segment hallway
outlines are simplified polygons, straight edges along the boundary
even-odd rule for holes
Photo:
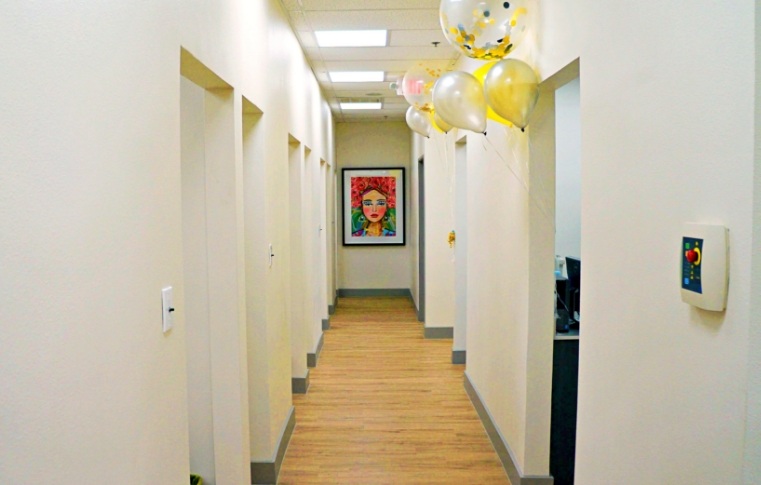
[[[297,424],[282,466],[279,484],[350,483],[354,484],[451,483],[508,484],[508,479],[477,415],[463,388],[463,367],[450,364],[451,340],[425,340],[412,303],[408,298],[340,298],[317,366],[312,369],[308,394],[294,396]]]

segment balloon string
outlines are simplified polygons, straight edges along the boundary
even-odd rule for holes
[[[484,151],[488,152],[486,144],[490,146],[499,159],[503,164],[521,184],[525,190],[529,198],[536,206],[547,220],[551,222],[554,226],[554,218],[550,216],[546,208],[539,199],[535,197],[532,191],[530,190],[528,182],[518,173],[509,161],[505,159],[496,146],[485,136],[484,138],[486,143],[483,144]],[[520,159],[514,147],[513,138],[514,136],[508,136],[507,142],[512,152],[513,158],[516,162]],[[537,184],[540,192],[544,193],[544,192],[541,182],[538,181]],[[512,135],[512,132],[508,131],[509,134]]]
[[[456,223],[455,216],[455,209],[456,203],[454,191],[455,177],[454,168],[455,170],[455,162],[450,160],[449,150],[450,138],[449,134],[446,133],[441,136],[436,136],[431,139],[435,147],[439,159],[444,161],[445,174],[449,182],[449,204],[452,229],[453,230]],[[439,144],[441,141],[444,144],[442,153],[442,148]],[[452,257],[453,257],[452,261],[454,262],[454,252]]]
[[[539,176],[533,178],[536,183],[537,187],[538,185],[539,194],[543,196],[549,194],[543,181],[545,177]],[[545,216],[551,223],[555,228],[555,213],[551,217],[546,205],[538,202],[539,199],[535,199],[537,200],[537,205]],[[531,160],[530,154],[534,152],[532,149],[534,146],[531,140],[532,140],[530,136],[527,137],[528,145],[528,152],[529,156],[528,160]],[[542,197],[541,201],[546,201],[546,199]],[[555,189],[554,186],[552,189],[554,194]]]
[[[450,201],[450,209],[452,228],[453,231],[456,224],[456,220],[455,209],[456,208],[455,189],[456,157],[453,156],[450,164],[450,152],[449,148],[450,144],[450,137],[448,132],[445,136],[445,142],[444,149],[448,167]]]

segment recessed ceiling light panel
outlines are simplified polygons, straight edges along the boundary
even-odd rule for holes
[[[342,110],[379,110],[383,107],[381,102],[341,102],[340,105]]]
[[[347,71],[342,72],[329,72],[329,77],[332,82],[340,83],[363,82],[383,82],[385,77],[384,71],[357,71],[353,72]]]
[[[385,47],[387,44],[387,30],[347,30],[345,31],[315,31],[317,42],[320,47]]]

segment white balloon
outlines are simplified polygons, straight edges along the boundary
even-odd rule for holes
[[[410,106],[407,111],[406,116],[406,120],[409,127],[414,131],[427,138],[429,137],[431,128],[432,128],[428,115],[413,106]]]
[[[486,101],[481,83],[471,74],[458,71],[445,73],[436,83],[433,90],[433,102],[438,116],[447,123],[455,127],[466,129],[478,133],[484,133],[486,129],[486,118],[487,108]]]

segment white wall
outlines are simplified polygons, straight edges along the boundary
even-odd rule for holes
[[[246,462],[272,459],[282,425],[291,410],[289,333],[284,317],[286,275],[280,262],[266,268],[266,242],[284,249],[288,235],[281,200],[287,189],[287,132],[295,133],[321,158],[332,162],[330,114],[278,3],[274,0],[160,1],[155,2],[8,4],[0,20],[2,54],[0,123],[6,131],[0,142],[0,226],[1,289],[0,320],[6,344],[0,354],[0,415],[7,417],[0,432],[0,481],[6,483],[86,482],[105,483],[127,476],[138,483],[183,483],[189,471],[185,325],[184,319],[180,153],[180,45],[234,88],[237,165],[241,161],[242,95],[263,111],[260,162],[267,181],[261,201],[260,236],[245,240],[253,257],[245,262],[261,274],[261,307],[246,313],[248,327],[235,337],[248,352],[251,387],[251,457],[221,456],[244,475]],[[162,286],[175,286],[176,326],[167,336],[161,332],[159,297]],[[235,189],[233,201],[240,208],[240,190]]]
[[[455,147],[454,167],[455,203],[455,229],[456,233],[455,254],[455,317],[453,335],[453,351],[466,351],[467,333],[467,294],[469,284],[467,266],[467,246],[469,227],[467,216],[467,205],[468,201],[467,182],[468,165],[467,160],[467,138],[464,133],[459,131],[454,135],[457,140]]]
[[[754,483],[758,474],[758,353],[752,343],[749,362],[751,282],[750,274],[754,155],[752,98],[754,94],[754,2],[744,0],[730,11],[716,11],[708,1],[688,5],[647,2],[634,10],[618,4],[541,2],[534,44],[523,47],[521,52],[547,80],[581,53],[582,195],[584,281],[576,483]],[[481,143],[484,151],[469,163],[468,192],[479,191],[468,217],[471,228],[494,227],[489,237],[472,230],[468,243],[469,274],[478,276],[468,288],[468,372],[525,474],[547,474],[545,414],[532,408],[546,405],[546,372],[541,363],[552,355],[546,351],[546,337],[531,315],[541,309],[532,302],[539,260],[534,257],[534,228],[555,205],[536,180],[533,154],[547,147],[522,147],[514,133],[490,123],[488,140],[469,134],[468,147]],[[731,229],[731,286],[727,313],[715,314],[692,309],[679,301],[675,247],[682,223],[694,220],[726,224]],[[481,208],[487,203],[506,214],[496,225]],[[626,247],[639,251],[636,263],[621,267]],[[532,141],[541,129],[534,120],[528,129]],[[718,37],[695,34],[708,31],[722,33]],[[522,154],[531,152],[531,164]]]
[[[453,328],[455,320],[455,249],[448,244],[449,233],[455,229],[456,202],[455,197],[455,153],[454,144],[456,129],[447,134],[435,132],[425,141],[425,229],[425,327]]]
[[[578,10],[585,12],[578,29],[583,33],[581,90],[582,142],[582,259],[584,263],[576,479],[578,483],[742,483],[747,422],[751,296],[751,264],[759,243],[752,244],[753,212],[754,135],[760,129],[754,122],[755,47],[754,24],[758,3],[752,0],[734,2],[731,9],[717,9],[714,2],[668,3],[646,0],[633,10],[620,4],[580,1]],[[726,313],[699,311],[680,302],[678,277],[680,228],[687,221],[724,224],[730,229],[730,288]],[[622,272],[622,250],[635,247],[638,255]],[[747,466],[758,468],[758,454],[750,451]],[[753,395],[758,396],[758,381],[752,381]]]
[[[376,123],[337,123],[336,128],[336,157],[338,174],[337,203],[339,214],[337,223],[338,231],[338,289],[407,289],[412,287],[412,276],[413,246],[409,238],[410,223],[406,221],[406,245],[385,247],[377,246],[368,247],[342,246],[343,222],[341,212],[342,177],[341,168],[405,167],[405,181],[406,215],[410,214],[410,132],[405,122],[378,122]]]
[[[543,95],[542,115],[537,114],[525,134],[489,120],[486,135],[467,134],[467,218],[469,226],[467,248],[468,283],[467,296],[467,375],[480,394],[493,419],[509,446],[521,473],[525,475],[547,475],[549,471],[549,437],[553,323],[552,312],[552,273],[554,249],[554,97],[551,93]],[[555,1],[543,2],[529,1],[527,5],[531,14],[529,34],[513,55],[533,65],[543,80],[550,78],[578,57],[580,32],[576,21],[578,8],[571,3]],[[471,72],[481,66],[480,62],[462,59],[457,68]]]
[[[756,49],[755,118],[754,200],[753,219],[753,242],[752,247],[757,249],[753,252],[751,279],[750,335],[748,339],[749,356],[748,371],[748,400],[747,405],[748,413],[745,439],[744,484],[761,483],[761,347],[755,344],[761,339],[761,251],[756,250],[761,246],[761,84],[761,50]],[[761,8],[756,8],[756,46],[761,45]]]
[[[580,114],[580,80],[576,79],[557,89],[555,93],[556,149],[555,165],[556,169],[555,254],[562,257],[569,256],[579,259],[581,252],[581,137]]]
[[[424,156],[424,138],[410,130],[409,135],[411,142],[411,152],[410,157],[411,171],[411,205],[412,207],[410,220],[411,224],[410,236],[410,240],[412,252],[412,280],[411,293],[417,309],[420,309],[420,293],[421,287],[419,266],[420,262],[420,211],[419,202],[420,198],[419,187],[419,159]]]

